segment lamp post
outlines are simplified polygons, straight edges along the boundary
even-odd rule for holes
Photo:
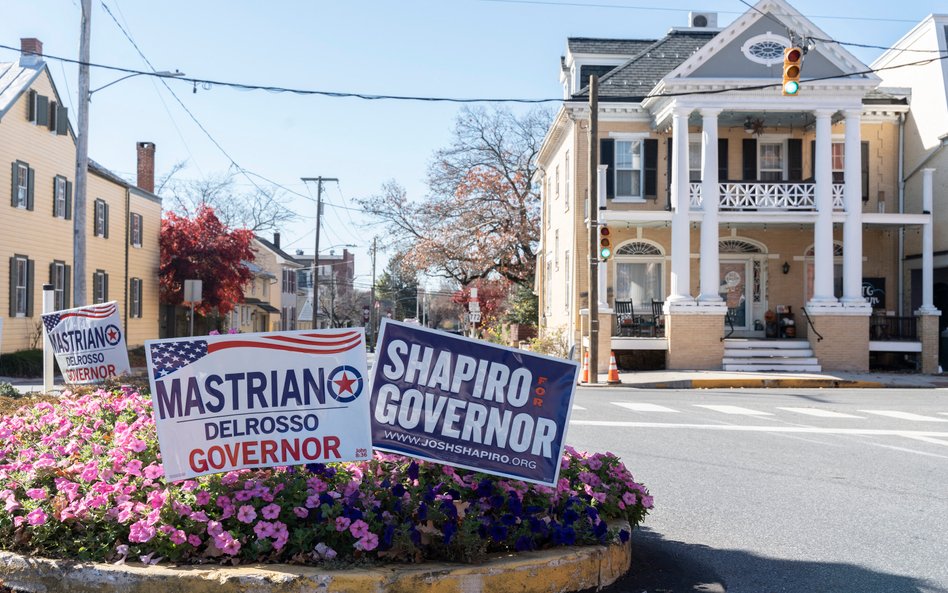
[[[81,0],[81,34],[80,39],[78,107],[77,113],[76,165],[74,192],[73,259],[74,273],[73,292],[73,304],[78,307],[86,305],[86,206],[88,159],[89,106],[92,94],[123,80],[148,73],[135,73],[122,77],[94,90],[90,90],[89,63],[90,59],[91,15],[91,0]],[[162,77],[178,77],[185,75],[180,72],[160,71],[152,74]]]

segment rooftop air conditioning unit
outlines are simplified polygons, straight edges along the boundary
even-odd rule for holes
[[[717,28],[717,13],[689,12],[689,26],[695,28]]]

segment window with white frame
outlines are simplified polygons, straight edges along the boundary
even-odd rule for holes
[[[143,220],[142,215],[134,213],[130,213],[130,227],[130,244],[135,247],[142,247],[142,236]]]
[[[702,142],[699,140],[689,140],[689,147],[688,157],[689,169],[689,181],[694,182],[700,182],[702,178]]]
[[[241,321],[241,325],[245,325],[249,323],[251,318],[250,312],[250,307],[245,305],[240,306]]]
[[[759,180],[764,181],[779,181],[785,179],[785,151],[783,142],[762,142],[757,143],[759,144]]]
[[[568,211],[570,206],[571,196],[571,182],[570,159],[570,152],[566,150],[565,157],[564,189],[565,191],[564,196],[565,210]]]
[[[28,206],[29,184],[29,167],[26,163],[16,163],[16,176],[14,188],[13,202],[13,206],[26,209]]]
[[[133,318],[142,318],[142,280],[139,278],[130,278],[129,297],[129,316]]]
[[[29,317],[32,315],[30,299],[30,295],[32,283],[32,278],[30,278],[30,261],[26,256],[14,255],[11,259],[11,298],[10,315],[13,317]]]
[[[96,199],[94,203],[94,235],[98,237],[108,238],[108,205],[103,199]]]
[[[50,282],[53,286],[54,304],[54,310],[62,310],[67,308],[66,292],[67,274],[67,267],[63,261],[54,261],[50,267]]]
[[[108,274],[103,270],[95,270],[93,277],[93,304],[103,303],[108,300]]]
[[[622,245],[617,249],[615,259],[616,264],[615,299],[619,301],[633,301],[633,308],[644,312],[650,310],[652,300],[663,300],[663,278],[664,254],[660,248],[648,241],[633,241]]]
[[[61,218],[66,218],[67,214],[67,209],[66,205],[67,201],[67,180],[61,176],[56,176],[54,179],[54,217]]]
[[[832,174],[833,183],[844,183],[845,154],[845,146],[844,142],[834,142],[831,144]]]
[[[283,269],[282,274],[282,291],[285,293],[295,293],[297,290],[297,274],[295,269]]]
[[[554,199],[559,201],[560,197],[560,168],[558,164],[555,168],[554,183]]]
[[[642,198],[643,175],[644,143],[640,140],[616,140],[615,145],[615,188],[616,198]]]

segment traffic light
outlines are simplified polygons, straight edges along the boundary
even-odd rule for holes
[[[782,94],[786,96],[793,96],[798,94],[800,87],[800,79],[802,68],[803,52],[801,48],[797,47],[788,47],[784,51]]]
[[[599,229],[599,253],[601,261],[607,261],[612,253],[611,247],[610,232],[609,228],[604,224],[600,224]]]

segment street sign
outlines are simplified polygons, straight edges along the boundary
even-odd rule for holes
[[[470,321],[473,323],[479,323],[481,320],[481,313],[478,311],[473,311],[469,313]]]
[[[368,306],[364,306],[362,310],[362,318],[364,323],[368,323],[370,320],[370,309]]]

